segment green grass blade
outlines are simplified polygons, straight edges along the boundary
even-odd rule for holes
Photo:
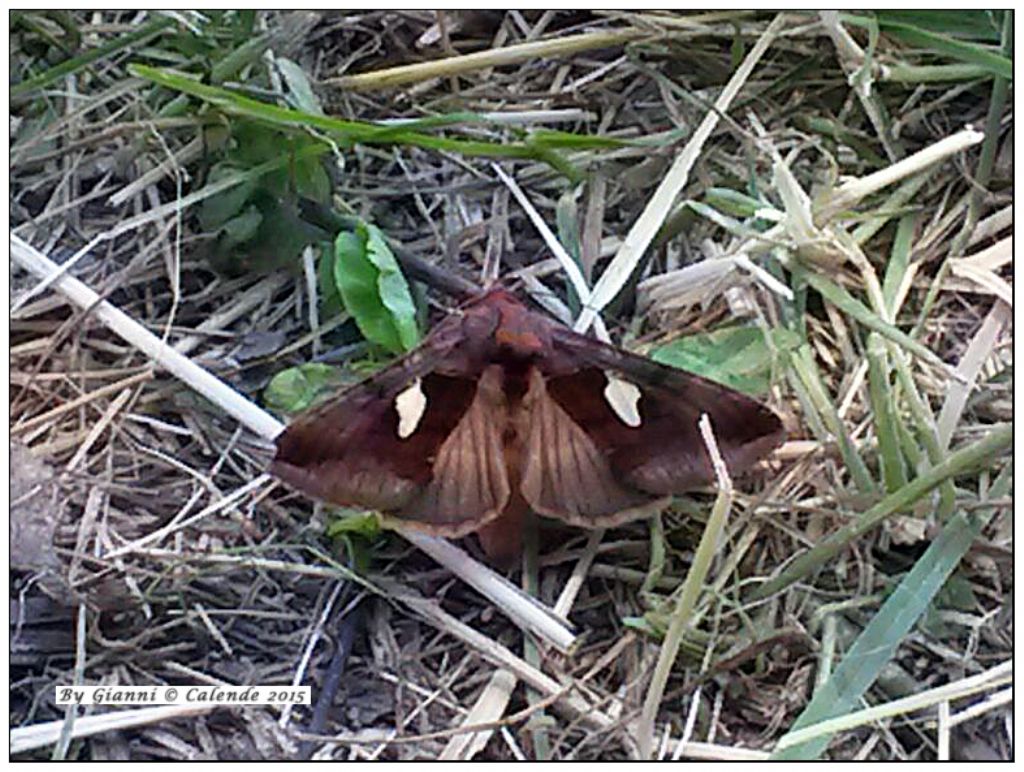
[[[171,18],[159,18],[135,31],[112,40],[81,55],[68,60],[48,69],[42,73],[12,86],[10,90],[10,96],[14,97],[45,86],[65,76],[78,71],[97,61],[154,36],[174,25],[175,21]]]
[[[835,405],[822,382],[809,344],[803,344],[791,357],[792,366],[804,387],[806,396],[813,402],[815,409],[828,431],[837,442],[847,468],[856,486],[861,493],[870,495],[877,493],[877,487],[864,461],[859,454],[848,433]],[[819,437],[823,441],[829,441],[830,437]]]
[[[826,299],[842,311],[855,319],[869,329],[877,332],[921,359],[940,368],[944,372],[949,372],[950,368],[931,350],[894,326],[886,322],[854,297],[842,287],[812,270],[800,271],[808,284],[816,290]]]
[[[918,435],[925,449],[929,463],[933,466],[940,464],[945,456],[945,452],[940,444],[935,417],[927,403],[921,396],[913,379],[907,358],[891,343],[890,353],[896,369],[897,378],[910,409],[910,416],[916,427]],[[936,513],[936,519],[943,523],[953,512],[955,501],[955,491],[952,479],[947,479],[939,485],[939,503]]]
[[[184,74],[137,64],[129,65],[129,71],[136,76],[148,79],[160,85],[195,96],[228,112],[252,119],[288,128],[315,128],[331,134],[344,142],[372,144],[401,144],[471,156],[526,159],[545,162],[561,173],[575,179],[580,174],[571,164],[548,147],[535,147],[526,143],[496,143],[479,140],[466,140],[432,136],[394,126],[380,126],[370,123],[344,120],[282,107],[247,97],[229,90],[197,82]]]
[[[979,65],[993,75],[1013,80],[1013,64],[1011,59],[996,53],[976,44],[956,40],[947,36],[931,32],[909,24],[879,18],[878,25],[881,30],[913,46],[928,49],[964,63]]]
[[[851,647],[831,676],[816,692],[811,701],[792,726],[791,732],[851,711],[893,657],[900,643],[928,608],[934,598],[981,530],[986,518],[957,513],[901,582]],[[817,758],[826,748],[832,735],[827,733],[787,747],[783,737],[776,752],[772,753],[772,760],[803,760]]]
[[[890,253],[890,257],[886,267],[882,290],[883,298],[891,318],[896,318],[898,309],[896,305],[896,297],[908,269],[909,265],[916,225],[916,215],[910,214],[901,218],[898,223],[897,230]]]
[[[1013,442],[1013,424],[1001,424],[994,427],[985,438],[950,455],[941,463],[932,468],[863,513],[858,520],[836,531],[823,541],[798,557],[778,575],[756,589],[752,594],[752,600],[762,599],[780,591],[828,562],[848,544],[876,526],[893,513],[910,507],[924,495],[946,480],[987,464]]]
[[[883,478],[886,491],[891,493],[906,485],[907,479],[906,467],[900,446],[898,424],[900,420],[896,407],[890,374],[889,358],[885,343],[878,333],[871,333],[868,338],[867,349],[869,392]]]

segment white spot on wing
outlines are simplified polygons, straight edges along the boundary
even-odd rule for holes
[[[421,378],[416,378],[412,384],[397,395],[394,400],[395,408],[399,418],[399,423],[397,432],[400,439],[406,439],[414,433],[420,422],[425,412],[427,404],[427,399],[421,387]]]
[[[628,426],[635,428],[640,426],[642,422],[638,409],[638,405],[641,393],[637,386],[616,376],[609,372],[605,372],[608,383],[603,392],[605,398],[615,414]]]

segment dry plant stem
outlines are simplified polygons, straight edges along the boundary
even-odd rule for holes
[[[668,745],[674,758],[689,758],[699,760],[749,762],[754,761],[767,761],[771,755],[767,752],[710,743],[686,741]]]
[[[562,123],[569,123],[581,121],[595,121],[599,118],[595,113],[575,108],[567,109],[535,110],[520,110],[512,112],[482,112],[476,113],[479,119],[495,124],[511,126]],[[418,123],[418,118],[398,118],[375,121],[375,124],[382,126],[400,126]]]
[[[941,702],[937,707],[937,741],[936,758],[940,761],[948,761],[950,757],[950,729],[949,724],[950,714],[948,702]]]
[[[605,533],[604,529],[597,529],[590,533],[582,554],[553,608],[555,614],[567,615],[571,610],[587,576],[592,563]]]
[[[574,327],[577,332],[585,332],[595,320],[599,312],[619,293],[671,211],[678,195],[687,182],[689,172],[708,138],[718,124],[721,113],[725,112],[782,26],[784,15],[779,13],[767,28],[729,81],[716,101],[653,194],[644,210],[630,230],[618,251],[595,285],[589,301],[585,302]]]
[[[516,182],[512,179],[496,164],[491,164],[500,178],[508,186],[535,226],[561,266],[568,276],[581,303],[586,304],[591,296],[591,291],[576,261],[572,259],[528,199]],[[602,319],[598,315],[594,321],[595,332],[598,338],[604,342],[610,342],[610,337]]]
[[[693,622],[692,613],[709,570],[732,503],[732,484],[712,431],[707,414],[701,416],[699,426],[716,474],[718,494],[672,615],[644,703],[637,731],[637,741],[641,760],[652,758],[656,714],[685,632]]]
[[[90,402],[110,394],[152,379],[153,375],[151,371],[147,370],[111,384],[101,387],[22,422],[10,428],[12,434],[25,434],[38,427],[46,424],[65,413],[72,411]]]
[[[948,449],[955,428],[966,406],[968,397],[983,366],[989,357],[1005,325],[1012,321],[1012,309],[1000,300],[996,300],[981,326],[970,342],[957,367],[957,372],[963,377],[963,381],[954,381],[950,384],[937,421],[937,431],[940,450]]]
[[[971,128],[966,128],[888,167],[872,174],[848,182],[839,187],[832,195],[829,201],[816,212],[815,219],[818,224],[826,223],[842,212],[868,196],[881,189],[922,171],[935,164],[980,142],[985,138],[983,134]]]
[[[823,735],[829,735],[895,716],[902,715],[970,696],[979,692],[993,690],[1013,681],[1013,663],[1009,660],[982,673],[899,699],[817,723],[789,733],[778,741],[777,750],[799,744]]]
[[[432,61],[324,80],[323,85],[358,91],[389,88],[430,79],[451,76],[492,67],[517,64],[541,57],[566,56],[577,52],[617,46],[650,34],[633,28],[619,31],[589,33],[515,45]]]
[[[79,307],[91,309],[96,318],[182,381],[261,436],[272,440],[284,429],[283,424],[208,372],[169,346],[107,301],[102,301],[93,290],[74,277],[63,275],[52,285]],[[454,546],[442,540],[403,531],[403,535],[490,599],[517,624],[540,635],[561,650],[567,650],[575,639],[564,620],[560,620],[548,609]],[[45,279],[58,269],[53,261],[15,235],[11,234],[11,254],[14,261],[40,278]],[[182,523],[175,524],[171,530],[180,528],[210,514],[236,498],[236,492]],[[118,554],[138,548],[171,533],[166,528],[118,550]],[[246,492],[264,484],[269,478],[264,476],[241,489]]]
[[[91,310],[92,314],[105,325],[203,396],[213,402],[261,436],[272,439],[284,428],[282,424],[211,374],[180,354],[112,304],[102,300],[96,292],[74,277],[63,275],[55,281],[54,286],[78,307]],[[12,233],[10,239],[12,259],[28,271],[44,280],[59,270],[55,262]]]
[[[71,735],[73,740],[107,732],[133,728],[177,718],[201,715],[216,710],[218,706],[206,704],[207,705],[176,705],[120,711],[77,718]],[[9,750],[12,755],[48,746],[58,741],[65,722],[61,719],[11,729]]]
[[[206,339],[202,334],[221,330],[267,300],[289,280],[285,274],[272,274],[243,292],[220,310],[195,327],[197,334],[184,337],[175,343],[173,348],[181,354],[187,354]]]
[[[504,646],[447,613],[435,601],[401,590],[390,583],[385,583],[395,596],[438,629],[442,630],[460,639],[498,667],[509,671],[529,686],[549,697],[559,695],[558,704],[590,729],[607,730],[614,724],[611,718],[595,708],[577,694],[571,693],[572,685],[563,685],[515,655]]]
[[[1009,205],[980,221],[974,229],[965,248],[968,249],[993,237],[1013,225],[1013,206]]]
[[[65,467],[65,471],[72,471],[83,461],[92,447],[113,420],[128,401],[132,394],[131,389],[125,389],[116,397],[110,403],[99,420],[90,430],[86,438]]]
[[[498,721],[504,714],[517,682],[516,677],[509,671],[500,669],[495,671],[490,680],[463,721],[462,728]],[[439,760],[470,760],[485,747],[493,733],[494,729],[483,729],[453,736],[449,741],[440,755]]]
[[[998,269],[1012,261],[1013,253],[1012,235],[989,247],[976,254],[961,258],[948,257],[944,265],[955,278],[951,281],[947,280],[943,283],[946,289],[955,290],[979,291],[993,294],[1009,306],[1013,306],[1013,290],[1011,285],[999,275]],[[963,289],[956,280],[966,282],[967,286]]]
[[[569,622],[536,599],[524,593],[503,577],[488,569],[484,569],[465,552],[448,541],[409,530],[402,530],[403,536],[491,600],[501,609],[515,610],[515,620],[520,626],[541,636],[561,651],[568,651],[576,640],[569,627]]]

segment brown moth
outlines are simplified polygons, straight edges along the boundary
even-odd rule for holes
[[[520,552],[522,519],[528,509],[584,528],[610,527],[654,513],[667,504],[669,496],[712,481],[712,469],[696,422],[707,412],[728,468],[735,474],[744,471],[781,443],[784,433],[778,416],[754,399],[716,383],[579,334],[531,310],[503,288],[484,293],[441,321],[417,348],[377,374],[297,417],[278,438],[272,473],[301,491],[336,505],[361,505],[428,534],[457,538],[476,531],[490,559],[505,563]]]

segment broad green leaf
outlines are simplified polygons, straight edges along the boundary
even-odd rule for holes
[[[232,158],[236,163],[244,168],[281,156],[288,144],[288,138],[282,135],[278,130],[251,120],[235,120],[230,123],[234,140],[234,147],[231,153]]]
[[[373,557],[373,544],[381,534],[381,527],[379,519],[374,512],[347,508],[338,510],[338,517],[330,522],[327,529],[328,535],[344,544],[350,558],[350,566],[361,574],[366,572],[371,568]]]
[[[255,237],[245,245],[244,260],[258,270],[269,270],[280,267],[294,266],[304,248],[321,240],[327,236],[325,232],[303,219],[294,197],[279,197],[257,190],[252,202],[262,216],[262,221]]]
[[[341,369],[320,363],[308,363],[282,371],[274,376],[264,391],[264,400],[266,405],[275,410],[286,413],[296,413],[306,409],[315,403],[317,399],[335,390],[342,382]]]
[[[334,278],[346,309],[354,318],[364,337],[394,353],[408,351],[419,342],[419,333],[416,323],[416,310],[406,281],[382,234],[375,226],[361,222],[353,232],[342,232],[335,240]]]
[[[689,371],[748,394],[762,394],[769,389],[774,352],[765,339],[765,335],[760,328],[734,326],[707,333],[681,338],[651,351],[650,355],[655,361]],[[794,349],[799,343],[798,335],[788,330],[777,328],[770,333],[775,350]]]

